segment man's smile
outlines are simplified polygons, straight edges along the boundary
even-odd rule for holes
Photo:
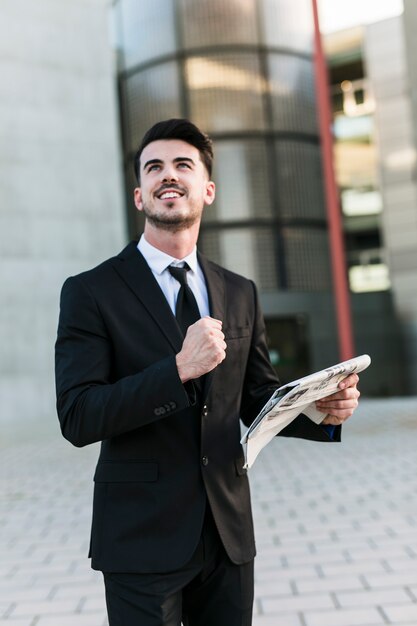
[[[165,186],[165,188],[158,190],[155,194],[156,197],[161,200],[174,199],[183,197],[185,195],[186,191],[183,189],[171,188],[173,187],[167,188]]]

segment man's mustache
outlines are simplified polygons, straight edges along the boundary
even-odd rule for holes
[[[178,193],[186,194],[187,191],[186,188],[180,186],[180,185],[173,183],[169,184],[165,184],[161,185],[161,187],[157,189],[154,195],[158,196],[162,194],[165,190],[174,190],[180,192]]]

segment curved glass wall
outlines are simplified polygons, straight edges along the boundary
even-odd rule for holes
[[[133,155],[144,132],[155,122],[172,117],[187,117],[210,134],[214,141],[215,157],[213,178],[217,186],[216,202],[205,210],[199,245],[212,259],[255,280],[263,292],[330,290],[329,260],[316,113],[312,52],[313,28],[311,0],[131,0],[116,0],[115,9],[120,41],[120,86],[127,193],[132,235],[142,230],[141,217],[133,206],[132,193],[135,182],[131,172]]]

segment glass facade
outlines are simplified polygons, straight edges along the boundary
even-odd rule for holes
[[[268,64],[272,112],[272,128],[277,131],[289,131],[295,133],[306,133],[315,136],[318,131],[317,126],[314,85],[314,70],[312,60],[284,54],[269,53],[268,58]]]
[[[180,0],[178,4],[183,47],[187,49],[206,47],[215,48],[219,46],[237,44],[259,44],[259,37],[257,25],[257,0],[212,0],[208,1]]]
[[[175,54],[177,47],[175,11],[175,0],[122,0],[117,3],[115,8],[116,14],[116,23],[118,27],[123,69],[131,70],[147,62],[162,57]]]
[[[178,68],[176,62],[170,61],[128,76],[124,82],[123,89],[123,110],[126,129],[125,138],[125,146],[129,153],[135,152],[146,129],[153,125],[157,120],[181,116],[181,111]]]
[[[282,140],[275,143],[276,158],[274,179],[280,194],[280,215],[289,220],[293,218],[323,221],[326,214],[325,201],[322,183],[321,170],[321,154],[319,146],[314,143],[309,143],[290,140]]]
[[[200,235],[199,248],[214,260],[231,269],[254,279],[262,292],[318,292],[330,289],[329,256],[315,100],[313,61],[313,20],[310,0],[150,0],[116,0],[114,7],[120,42],[120,84],[127,193],[132,235],[141,230],[140,218],[131,199],[135,182],[130,171],[134,153],[144,132],[155,122],[172,117],[188,117],[214,139],[215,158],[213,178],[218,189],[215,204],[206,208]]]
[[[312,54],[313,50],[313,25],[312,4],[310,0],[262,0],[259,5],[261,28],[263,36],[263,42],[267,47],[272,48],[276,47],[306,54]]]
[[[206,56],[198,56],[187,59],[185,63],[186,82],[189,89],[189,117],[200,127],[212,134],[216,133],[236,131],[244,132],[248,129],[261,130],[266,128],[266,122],[262,96],[263,92],[263,82],[260,70],[260,61],[258,55],[251,53],[228,52]]]
[[[268,186],[268,153],[264,141],[257,139],[221,140],[216,142],[216,151],[213,172],[213,178],[216,182],[216,196],[215,203],[206,211],[205,222],[231,222],[261,219],[271,219],[273,215],[272,204]]]
[[[344,37],[345,49],[339,45],[336,53],[332,53],[332,41],[328,49],[334,122],[334,131],[335,143],[334,147],[336,172],[339,188],[346,246],[350,290],[357,293],[388,290],[390,286],[389,270],[386,262],[381,233],[381,220],[383,208],[382,196],[378,177],[377,150],[375,142],[375,114],[376,104],[362,59],[362,40],[358,38],[354,31]]]

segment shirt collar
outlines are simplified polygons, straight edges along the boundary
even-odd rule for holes
[[[191,253],[182,259],[178,259],[169,255],[153,246],[146,240],[144,235],[142,234],[137,246],[139,251],[141,252],[152,271],[157,274],[162,274],[170,264],[181,265],[185,262],[188,264],[192,272],[197,272],[198,265],[197,258],[197,248],[195,246]]]

